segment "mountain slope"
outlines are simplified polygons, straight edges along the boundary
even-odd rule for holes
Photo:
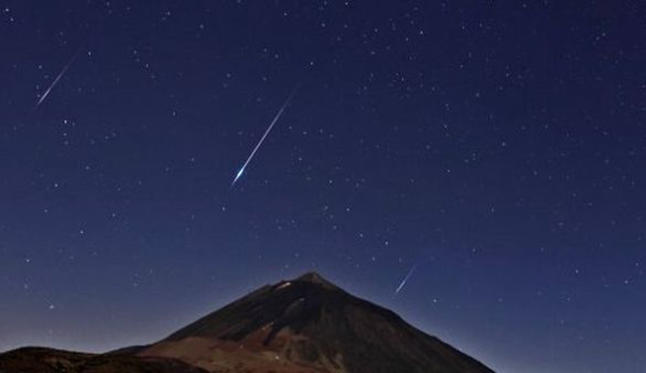
[[[174,333],[167,338],[138,352],[137,356],[175,358],[213,372],[269,372],[392,373],[401,372],[483,373],[492,371],[477,361],[437,339],[422,332],[409,325],[393,312],[353,296],[338,288],[315,273],[309,273],[294,280],[263,287],[219,310],[208,315]]]

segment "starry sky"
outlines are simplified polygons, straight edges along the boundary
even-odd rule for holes
[[[314,270],[348,290],[394,310],[415,325],[466,352],[500,372],[641,372],[646,364],[646,276],[646,172],[646,8],[638,1],[248,1],[64,1],[0,0],[0,351],[31,344],[95,352],[155,340],[257,287]],[[232,180],[294,88],[297,92],[236,184]]]

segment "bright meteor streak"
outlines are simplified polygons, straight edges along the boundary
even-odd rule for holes
[[[69,61],[63,68],[54,80],[50,85],[45,91],[39,99],[36,105],[37,109],[41,104],[47,98],[51,91],[56,85],[72,64],[77,57],[81,50],[81,48],[79,48]]]
[[[281,116],[296,92],[295,88],[288,97],[277,113],[264,133],[261,138],[248,157],[242,166],[236,174],[232,183],[230,184],[232,188],[238,180],[244,173],[245,169],[252,159],[269,133],[272,129]]]
[[[416,269],[417,268],[417,264],[413,265],[405,277],[395,291],[395,294],[397,294],[401,291]]]

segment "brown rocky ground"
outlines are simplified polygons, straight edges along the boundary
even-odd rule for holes
[[[0,373],[119,373],[123,372],[134,373],[206,373],[206,371],[174,359],[152,358],[143,358],[134,356],[101,354],[91,354],[65,351],[45,348],[23,348],[0,354]]]

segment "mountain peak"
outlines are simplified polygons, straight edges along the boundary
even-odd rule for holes
[[[331,282],[324,278],[317,272],[312,271],[304,274],[300,276],[293,280],[295,282],[307,282],[317,284],[322,286],[328,289],[338,289],[338,287]]]

